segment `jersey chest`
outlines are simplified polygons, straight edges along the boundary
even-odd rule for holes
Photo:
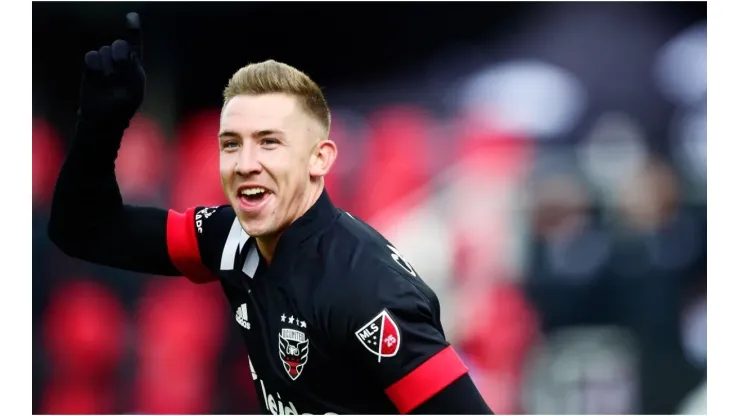
[[[319,380],[333,364],[332,353],[326,331],[322,330],[308,299],[301,299],[290,291],[263,278],[260,282],[244,281],[242,287],[235,286],[229,281],[222,283],[233,312],[233,322],[244,337],[255,371],[275,386],[290,388],[297,385],[311,384]],[[246,276],[236,276],[242,279],[250,279]]]
[[[274,414],[379,413],[387,413],[391,406],[383,392],[366,377],[358,377],[359,369],[346,351],[344,339],[331,334],[327,311],[332,309],[331,300],[324,298],[321,284],[326,276],[317,275],[326,271],[317,256],[307,255],[293,260],[301,267],[293,267],[287,262],[276,262],[268,269],[253,249],[247,245],[235,255],[235,259],[223,263],[218,273],[225,293],[231,306],[233,323],[244,339],[249,357],[253,381],[264,412]]]
[[[240,288],[232,285],[233,279],[221,282],[233,312],[233,323],[241,333],[246,345],[256,391],[264,411],[271,414],[312,413],[357,413],[350,407],[359,400],[356,396],[367,390],[347,366],[341,347],[330,339],[308,297],[301,298],[291,291],[277,285],[273,285],[265,279],[259,285],[249,281]],[[250,279],[243,275],[241,279]]]

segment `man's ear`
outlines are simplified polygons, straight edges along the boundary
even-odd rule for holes
[[[322,140],[316,144],[312,153],[310,162],[309,173],[311,177],[323,177],[329,172],[337,157],[338,153],[336,144],[330,140]]]

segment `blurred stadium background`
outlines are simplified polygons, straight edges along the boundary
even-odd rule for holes
[[[463,355],[487,401],[498,414],[706,413],[706,3],[173,3],[33,3],[33,411],[39,413],[247,413],[258,409],[244,349],[219,285],[195,286],[182,279],[123,272],[68,259],[49,243],[45,230],[53,184],[71,138],[84,53],[121,36],[124,12],[138,10],[143,19],[148,90],[145,106],[127,133],[116,168],[126,201],[174,208],[223,203],[218,179],[216,135],[221,92],[231,74],[246,63],[272,58],[302,68],[324,88],[335,117],[331,135],[340,145],[340,159],[327,184],[336,204],[371,223],[390,238],[439,294],[449,338]]]

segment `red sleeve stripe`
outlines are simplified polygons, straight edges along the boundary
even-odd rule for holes
[[[195,212],[195,207],[187,210],[184,214],[171,210],[168,212],[167,227],[167,245],[170,259],[180,272],[190,280],[196,283],[206,283],[218,279],[205,266],[202,262],[196,235],[194,218]]]
[[[398,409],[401,414],[407,414],[442,390],[467,372],[468,369],[451,346],[448,346],[417,367],[405,376],[385,390],[386,394]]]

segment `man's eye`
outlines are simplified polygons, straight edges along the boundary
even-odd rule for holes
[[[262,144],[264,145],[273,146],[271,145],[276,145],[280,142],[278,140],[269,138],[266,138],[262,140]]]
[[[234,141],[229,141],[227,142],[226,142],[222,145],[223,149],[232,149],[237,147],[238,145],[238,143]]]

